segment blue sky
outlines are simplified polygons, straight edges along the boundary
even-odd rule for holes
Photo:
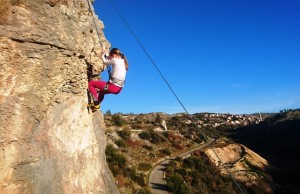
[[[239,114],[261,112],[277,112],[284,109],[300,108],[300,1],[296,0],[187,0],[183,1],[165,0],[113,0],[114,3],[134,32],[178,97],[189,113],[211,112]],[[104,32],[107,39],[111,42],[112,46],[121,49],[129,61],[129,70],[127,74],[126,84],[122,92],[117,95],[107,95],[101,105],[102,112],[109,110],[113,113],[133,113],[164,112],[169,114],[183,112],[184,110],[153,65],[141,47],[112,6],[109,0],[95,0],[94,7],[96,14],[104,23],[105,27]],[[107,72],[103,72],[102,76],[107,80]]]

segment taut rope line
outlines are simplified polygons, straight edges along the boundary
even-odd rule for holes
[[[164,76],[161,72],[156,64],[139,39],[125,19],[116,6],[113,2],[112,0],[109,0],[111,4],[115,10],[127,27],[133,36],[139,44],[145,53],[164,81],[175,97],[187,114],[191,119],[194,124],[197,128],[203,137],[205,141],[209,140],[196,123],[194,119],[189,113],[174,91]],[[242,188],[240,186],[235,179],[233,175],[228,169],[216,152],[210,143],[208,145],[212,150],[227,172],[231,177],[234,182],[239,189],[241,193],[242,194],[244,194],[244,192]]]

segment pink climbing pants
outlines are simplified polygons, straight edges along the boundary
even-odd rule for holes
[[[101,103],[103,101],[105,93],[106,94],[117,94],[121,92],[122,88],[122,87],[117,86],[111,83],[108,83],[108,87],[105,91],[105,87],[107,82],[103,81],[99,81],[91,80],[88,85],[88,88],[94,99],[95,100],[100,102]],[[98,97],[97,88],[99,91],[99,95]]]

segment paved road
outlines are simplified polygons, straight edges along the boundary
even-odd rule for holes
[[[156,166],[152,171],[149,178],[149,185],[153,194],[168,194],[167,187],[166,183],[164,179],[164,171],[166,167],[170,161],[170,159],[166,159],[168,160],[165,160]]]
[[[167,159],[162,162],[155,167],[150,174],[149,181],[149,185],[153,194],[169,194],[168,190],[167,192],[167,187],[166,182],[164,179],[164,171],[167,166],[172,159],[174,159],[179,156],[180,157],[186,156],[186,155],[190,154],[196,150],[200,149],[207,145],[208,144],[203,144],[193,149],[178,155],[173,157],[169,159]],[[212,140],[211,138],[209,142],[213,141]]]

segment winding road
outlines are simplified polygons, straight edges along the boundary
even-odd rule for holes
[[[173,160],[177,157],[183,157],[188,155],[197,150],[201,149],[209,143],[204,143],[188,151],[177,155],[171,158],[165,160],[160,163],[154,168],[150,174],[149,179],[149,185],[153,194],[169,194],[165,179],[164,180],[164,175],[165,169],[171,160]],[[210,137],[209,140],[210,144],[212,141],[212,140]]]

